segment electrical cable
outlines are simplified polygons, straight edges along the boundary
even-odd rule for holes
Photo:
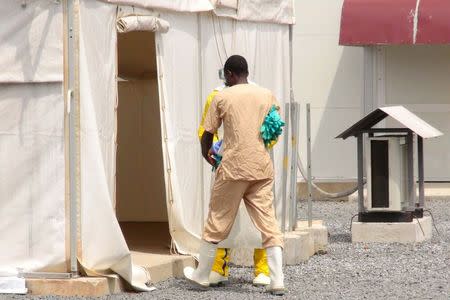
[[[441,237],[441,235],[438,229],[437,228],[435,220],[433,214],[432,214],[430,209],[424,209],[424,211],[427,211],[430,215],[432,219],[433,226],[439,237]]]
[[[221,22],[219,16],[217,20],[218,21],[220,33],[221,38],[222,42],[223,49],[225,54],[225,57],[228,58],[228,56],[225,44],[223,32]]]
[[[211,12],[212,23],[213,27],[215,43],[216,43],[216,48],[219,58],[220,62],[223,67],[224,63],[224,62],[221,55],[220,50],[219,44],[217,39],[216,24],[215,26],[214,14],[215,13]]]
[[[351,217],[350,226],[349,231],[350,229],[350,234],[352,231],[352,227],[353,219],[360,214],[358,213],[356,214],[355,214]]]
[[[329,199],[329,198],[333,199],[345,197],[350,195],[354,193],[358,190],[358,186],[355,187],[351,189],[340,192],[334,193],[328,192],[324,190],[319,187],[312,181],[311,182],[312,186],[320,193],[326,196],[320,199],[316,199],[318,200]],[[308,180],[304,167],[301,161],[301,159],[299,153],[297,153],[297,162],[298,168],[302,176],[307,183]],[[364,180],[364,185],[366,182],[366,180]]]
[[[421,224],[418,218],[417,217],[416,215],[415,218],[416,219],[419,226],[424,237],[425,237],[425,233]]]

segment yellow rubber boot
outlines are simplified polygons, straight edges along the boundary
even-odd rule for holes
[[[266,250],[264,249],[254,249],[254,273],[255,277],[253,281],[253,284],[259,286],[266,286],[270,284],[270,278],[269,267],[267,261],[267,257]]]
[[[216,256],[213,264],[211,273],[209,277],[210,286],[217,286],[222,284],[226,284],[228,281],[229,267],[230,253],[230,249],[224,248],[218,248],[216,252]]]

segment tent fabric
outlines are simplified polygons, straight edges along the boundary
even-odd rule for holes
[[[125,5],[152,9],[167,10],[183,12],[194,12],[209,11],[214,8],[209,0],[100,0],[102,1],[114,4]]]
[[[223,16],[243,21],[247,21],[282,24],[295,24],[294,9],[294,5],[293,0],[249,0],[243,1],[191,0],[132,0],[101,0],[106,2],[150,9],[158,9],[182,12],[198,12],[213,11],[219,16]]]
[[[238,0],[211,0],[212,3],[217,7],[224,7],[237,9],[238,4]]]
[[[247,21],[264,22],[282,24],[295,24],[294,8],[294,4],[292,0],[279,0],[275,1],[271,0],[248,0],[244,1],[230,0],[218,0],[212,1],[216,7],[214,11],[217,16],[228,17],[239,20]]]
[[[54,1],[47,0],[33,1],[27,1],[25,6],[22,6],[22,1],[10,0],[3,0],[0,6],[0,19],[3,20],[0,30],[0,70],[0,82],[62,82],[63,78],[63,35],[62,4]]]
[[[117,19],[117,31],[120,33],[124,33],[132,31],[150,31],[154,32],[159,31],[165,34],[169,30],[170,24],[166,21],[153,16],[144,16],[135,15],[131,16],[127,16]]]
[[[212,15],[202,14],[200,20],[200,36],[198,36],[197,15],[165,13],[160,16],[171,23],[171,30],[167,33],[159,36],[159,67],[164,113],[163,119],[165,123],[167,139],[166,149],[167,155],[166,169],[171,169],[167,175],[170,188],[168,203],[170,230],[179,251],[185,253],[195,253],[201,233],[208,206],[211,171],[201,158],[198,140],[195,134],[199,121],[204,101],[213,88],[221,84],[216,71],[223,66],[225,55],[240,54],[245,56],[249,63],[251,79],[261,85],[270,88],[275,94],[282,105],[289,99],[289,46],[288,27],[282,25],[242,22],[229,19],[221,19],[222,35],[216,37],[212,25]],[[229,239],[222,244],[229,246],[252,247],[261,246],[261,239],[245,211],[241,211],[240,221],[236,222]],[[277,210],[279,215],[281,210],[281,191],[282,149],[278,146],[275,150],[277,181]],[[270,42],[274,47],[257,47]],[[182,46],[184,55],[177,55],[178,51]],[[269,67],[266,62],[269,56],[272,61]],[[220,44],[218,49],[216,39]],[[197,81],[201,81],[201,87]],[[203,188],[200,182],[204,182]]]
[[[237,19],[242,20],[258,22],[264,22],[282,24],[295,24],[294,11],[294,4],[292,0],[279,0],[275,1],[271,0],[248,0],[246,1],[238,1],[238,12]]]
[[[97,1],[84,0],[80,1],[80,78],[81,120],[81,239],[82,250],[81,263],[86,269],[101,273],[107,273],[111,270],[119,274],[138,290],[145,291],[151,290],[145,285],[150,280],[144,269],[133,265],[131,259],[131,255],[119,225],[113,206],[115,183],[116,123],[117,88],[116,75],[117,39],[116,32],[116,7],[112,5],[105,5]]]
[[[62,83],[20,83],[16,84],[0,84],[0,189],[1,193],[0,204],[0,239],[4,247],[0,247],[0,271],[14,271],[18,268],[22,268],[26,271],[47,271],[64,272],[66,268],[65,235],[65,185],[64,132],[64,103],[62,93]]]

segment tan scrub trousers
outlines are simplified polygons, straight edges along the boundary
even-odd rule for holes
[[[273,206],[273,195],[272,190],[273,178],[258,180],[224,180],[220,174],[222,170],[219,166],[217,177],[212,191],[208,217],[203,234],[203,239],[209,242],[218,243],[227,238],[230,232],[239,209],[241,198],[243,200],[249,215],[256,228],[261,232],[263,247],[266,248],[274,246],[278,246],[283,247],[283,242],[282,235],[278,227]]]

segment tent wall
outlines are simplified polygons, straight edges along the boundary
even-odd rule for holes
[[[42,0],[23,2],[27,5],[22,6],[22,2],[13,0],[3,0],[0,6],[0,16],[3,21],[0,30],[1,51],[0,60],[0,82],[63,82],[63,47],[62,4],[55,1]]]
[[[171,233],[180,251],[185,252],[195,252],[208,206],[211,172],[210,168],[202,161],[199,143],[196,133],[202,108],[207,95],[217,86],[221,84],[217,74],[218,69],[223,66],[225,55],[224,46],[228,55],[235,54],[244,55],[248,60],[252,80],[273,90],[282,105],[288,100],[289,90],[289,43],[287,26],[234,21],[229,19],[221,19],[222,34],[215,37],[210,14],[202,14],[200,18],[192,14],[164,13],[160,16],[172,25],[168,33],[160,35],[158,41],[159,72],[162,77],[160,89],[165,110],[163,117],[167,131],[167,146],[165,150],[168,157],[165,167],[170,170],[167,177],[169,185],[168,200],[169,217]],[[252,247],[260,245],[261,241],[245,214],[243,219],[235,225],[245,227],[240,238],[235,237],[227,244]],[[277,208],[281,208],[281,186],[280,181],[282,169],[282,146],[275,148],[277,183]],[[258,47],[270,42],[273,47]],[[270,66],[266,65],[268,60],[272,60]],[[217,50],[216,38],[220,46]],[[218,51],[222,51],[220,60]],[[200,21],[200,32],[198,27]]]
[[[0,250],[0,270],[22,268],[30,271],[43,270],[64,272],[66,268],[65,261],[65,208],[64,193],[65,189],[64,144],[64,106],[61,83],[48,83],[22,84],[0,84],[0,238],[3,246]]]
[[[51,1],[33,1],[23,7],[20,2],[12,0],[2,1],[0,8],[0,17],[3,21],[0,30],[0,127],[0,238],[2,245],[0,252],[0,270],[14,271],[19,267],[29,271],[36,271],[40,270],[62,272],[66,271],[66,259],[65,178],[64,105],[62,81],[63,77],[62,30],[62,4]]]

